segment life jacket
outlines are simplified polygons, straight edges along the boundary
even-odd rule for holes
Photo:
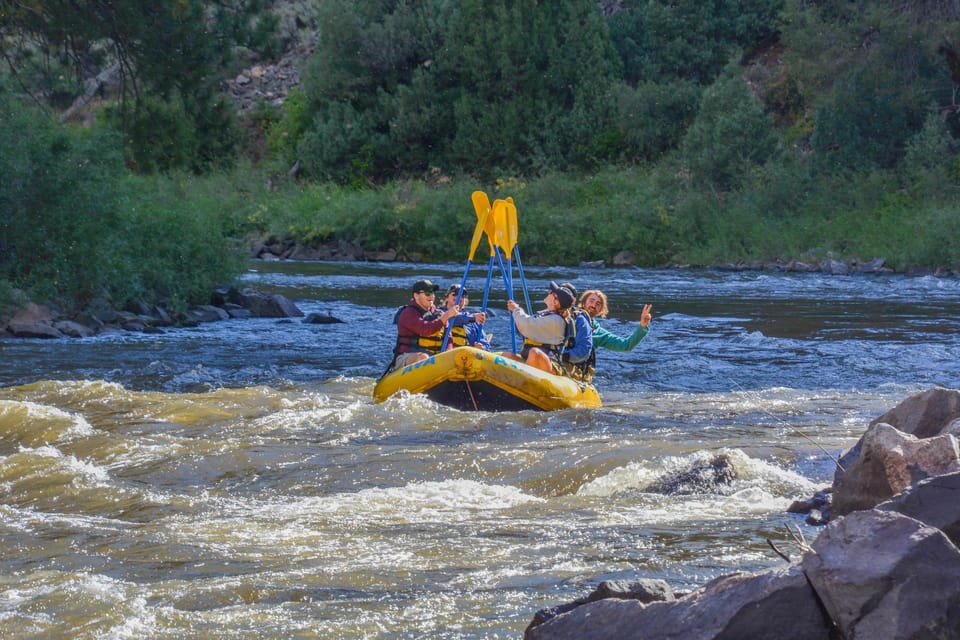
[[[469,346],[467,333],[465,325],[454,325],[451,330],[450,335],[450,341],[455,347],[464,346]]]
[[[587,383],[591,381],[595,371],[596,357],[596,349],[594,346],[586,359],[577,363],[571,363],[566,357],[565,353],[561,355],[562,362],[564,370],[574,379]],[[574,313],[569,322],[569,326],[572,327],[572,333],[565,342],[566,349],[570,349],[576,344],[577,336],[575,319],[577,315],[582,315],[586,316],[587,322],[587,326],[592,328],[592,321],[588,314],[583,309],[577,309]]]
[[[565,323],[564,332],[564,337],[562,343],[557,345],[541,343],[532,340],[524,336],[524,341],[520,353],[521,357],[526,358],[531,348],[536,347],[544,351],[554,362],[556,368],[562,371],[562,355],[575,331],[573,324],[572,318],[563,318]],[[563,317],[560,313],[550,310],[543,310],[534,315],[534,317],[540,317],[553,314]]]
[[[398,334],[394,350],[394,355],[399,355],[401,346],[407,346],[409,351],[415,351],[433,353],[439,353],[442,345],[444,330],[442,329],[426,337],[414,334]],[[425,310],[414,304],[409,304],[399,308],[394,316],[393,324],[399,324],[399,314],[408,307],[413,308],[420,316],[422,320],[427,321],[435,320],[441,317],[442,313],[439,309]]]

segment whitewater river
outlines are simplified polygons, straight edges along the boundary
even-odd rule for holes
[[[797,556],[789,524],[811,541],[819,531],[784,509],[830,483],[836,456],[855,442],[869,421],[920,389],[960,385],[960,279],[601,269],[526,268],[535,309],[551,278],[606,290],[612,307],[606,328],[625,335],[647,301],[655,306],[651,335],[631,354],[600,353],[597,383],[604,401],[603,409],[495,414],[454,412],[414,395],[374,405],[370,396],[394,342],[393,313],[416,278],[459,282],[464,265],[254,263],[245,283],[285,294],[305,312],[329,313],[347,322],[323,325],[276,319],[233,320],[149,335],[133,334],[58,341],[0,340],[0,637],[50,639],[337,638],[519,638],[537,610],[583,596],[604,579],[662,578],[682,593],[719,575],[782,564],[767,542]],[[732,483],[660,490],[664,482],[719,455],[733,462],[737,477]],[[504,295],[499,284],[492,295],[489,329],[499,347],[510,345]],[[470,271],[474,305],[480,305],[485,263]]]

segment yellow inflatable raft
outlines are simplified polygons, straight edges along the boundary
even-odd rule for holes
[[[435,355],[425,360],[390,372],[379,380],[374,390],[374,402],[381,402],[403,389],[413,394],[423,393],[438,403],[462,410],[505,411],[536,409],[549,411],[570,408],[598,408],[602,404],[599,394],[593,386],[579,383],[569,377],[553,375],[498,354],[464,346]]]

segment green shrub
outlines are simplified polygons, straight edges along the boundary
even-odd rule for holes
[[[641,83],[635,88],[623,86],[618,90],[617,119],[627,156],[631,161],[655,161],[666,152],[676,148],[696,115],[702,91],[700,86],[690,81],[678,80],[664,83]]]
[[[915,193],[939,197],[956,190],[958,183],[957,176],[953,174],[953,164],[960,146],[953,137],[937,109],[931,109],[921,130],[907,141],[904,161],[902,165],[902,178],[905,187]]]
[[[740,73],[739,65],[729,64],[716,82],[705,91],[696,119],[686,133],[681,146],[681,157],[689,169],[693,183],[701,187],[727,191],[737,188],[756,167],[766,162],[774,153],[776,144],[771,121],[754,99]]]
[[[287,169],[297,161],[297,147],[309,123],[306,96],[302,90],[292,89],[283,104],[282,113],[279,119],[268,123],[266,127],[267,144],[269,152]]]
[[[0,276],[44,299],[60,297],[73,306],[86,304],[110,278],[99,258],[110,250],[109,232],[116,227],[118,211],[125,195],[122,177],[124,170],[120,139],[110,130],[77,131],[58,124],[41,112],[25,107],[0,87],[0,171],[0,245],[3,249],[0,259]]]

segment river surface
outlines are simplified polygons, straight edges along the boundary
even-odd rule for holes
[[[585,595],[604,579],[665,578],[678,593],[693,590],[715,576],[781,564],[768,542],[797,558],[796,532],[810,542],[819,531],[784,509],[831,483],[835,458],[858,439],[868,422],[916,391],[960,384],[960,283],[957,279],[622,269],[526,268],[526,277],[536,310],[551,279],[608,292],[612,316],[603,325],[621,336],[632,330],[644,302],[654,304],[651,334],[631,353],[600,352],[596,381],[604,408],[555,412],[459,413],[412,395],[373,405],[370,395],[394,344],[393,314],[419,277],[446,284],[461,280],[463,265],[257,262],[245,278],[246,284],[285,294],[306,313],[329,313],[347,322],[320,326],[292,319],[231,320],[152,334],[107,335],[84,339],[0,341],[0,637],[57,639],[334,638],[520,638],[535,612]],[[662,487],[721,455],[737,470],[733,482]],[[497,348],[510,345],[503,287],[495,278],[488,329]],[[487,265],[477,264],[470,273],[473,307],[480,304]]]

